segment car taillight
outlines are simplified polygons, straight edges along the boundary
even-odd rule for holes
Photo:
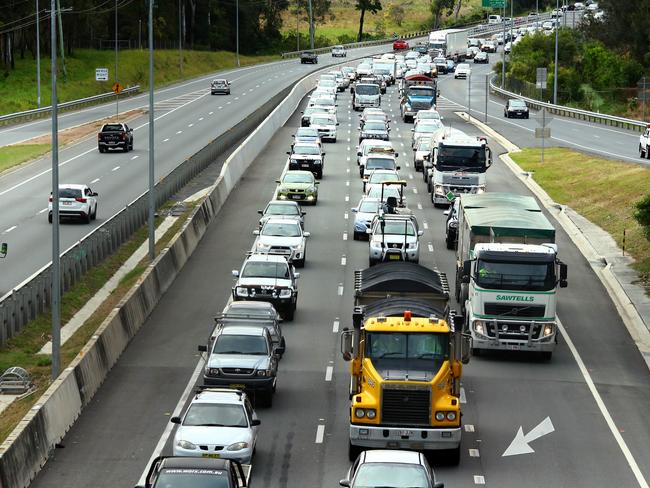
[[[78,197],[74,199],[77,200],[75,201],[82,203],[87,203],[87,199],[86,198]]]
[[[49,196],[49,202],[52,202],[53,201],[53,197],[51,196]]]

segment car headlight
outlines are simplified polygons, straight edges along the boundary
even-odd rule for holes
[[[247,449],[250,445],[246,442],[238,442],[230,445],[225,449],[228,451],[241,451],[239,450]]]
[[[194,444],[188,441],[184,440],[179,440],[177,444],[177,446],[178,446],[184,449],[191,450],[196,450],[197,446]]]
[[[552,335],[554,331],[554,325],[556,324],[550,323],[544,325],[543,334],[544,337],[547,337]]]
[[[364,408],[356,408],[355,411],[355,416],[358,418],[364,418],[366,413]]]
[[[439,421],[444,421],[445,419],[445,413],[443,412],[436,412],[435,417],[436,420]]]
[[[269,244],[267,244],[263,242],[258,242],[256,247],[259,249],[268,249],[272,246]]]
[[[292,293],[291,289],[285,288],[286,289],[281,289],[279,293],[279,298],[290,298],[292,294]]]
[[[456,413],[454,412],[447,412],[446,417],[446,418],[448,421],[452,421],[456,420]]]
[[[236,295],[243,297],[245,297],[249,296],[249,292],[247,288],[238,286],[235,291]]]
[[[208,375],[211,376],[218,376],[220,375],[220,371],[219,368],[208,368]]]
[[[288,197],[284,194],[279,194],[278,197],[279,200],[286,200],[287,198]]]
[[[485,186],[480,186],[478,187],[477,188],[476,193],[479,194],[484,193],[485,191]]]
[[[481,335],[485,335],[485,326],[483,321],[477,320],[473,324],[475,332]]]
[[[256,371],[256,375],[262,377],[270,377],[271,375],[271,371],[269,370],[264,369],[262,370],[258,370]]]
[[[316,159],[312,160],[312,163],[316,165],[321,165],[322,163],[323,162],[319,159]]]

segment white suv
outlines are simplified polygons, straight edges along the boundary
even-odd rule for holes
[[[182,417],[172,417],[171,422],[179,425],[174,437],[173,448],[173,456],[190,456],[220,458],[235,460],[245,464],[250,464],[255,448],[260,422],[247,397],[242,391],[224,388],[200,388]]]
[[[90,189],[87,185],[81,184],[61,184],[59,187],[59,213],[60,217],[80,217],[85,223],[89,223],[96,218],[98,202],[97,198],[98,194]],[[53,198],[50,193],[48,205],[48,222],[52,224],[53,216],[53,210],[52,206]]]

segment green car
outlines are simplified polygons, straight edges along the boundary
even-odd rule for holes
[[[318,182],[310,171],[287,171],[283,176],[281,180],[276,180],[278,187],[276,193],[276,199],[281,200],[286,200],[297,201],[307,203],[314,205],[317,203],[318,195]]]

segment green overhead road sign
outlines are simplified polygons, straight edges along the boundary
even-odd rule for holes
[[[505,8],[506,2],[506,0],[482,0],[482,7],[487,8]]]

